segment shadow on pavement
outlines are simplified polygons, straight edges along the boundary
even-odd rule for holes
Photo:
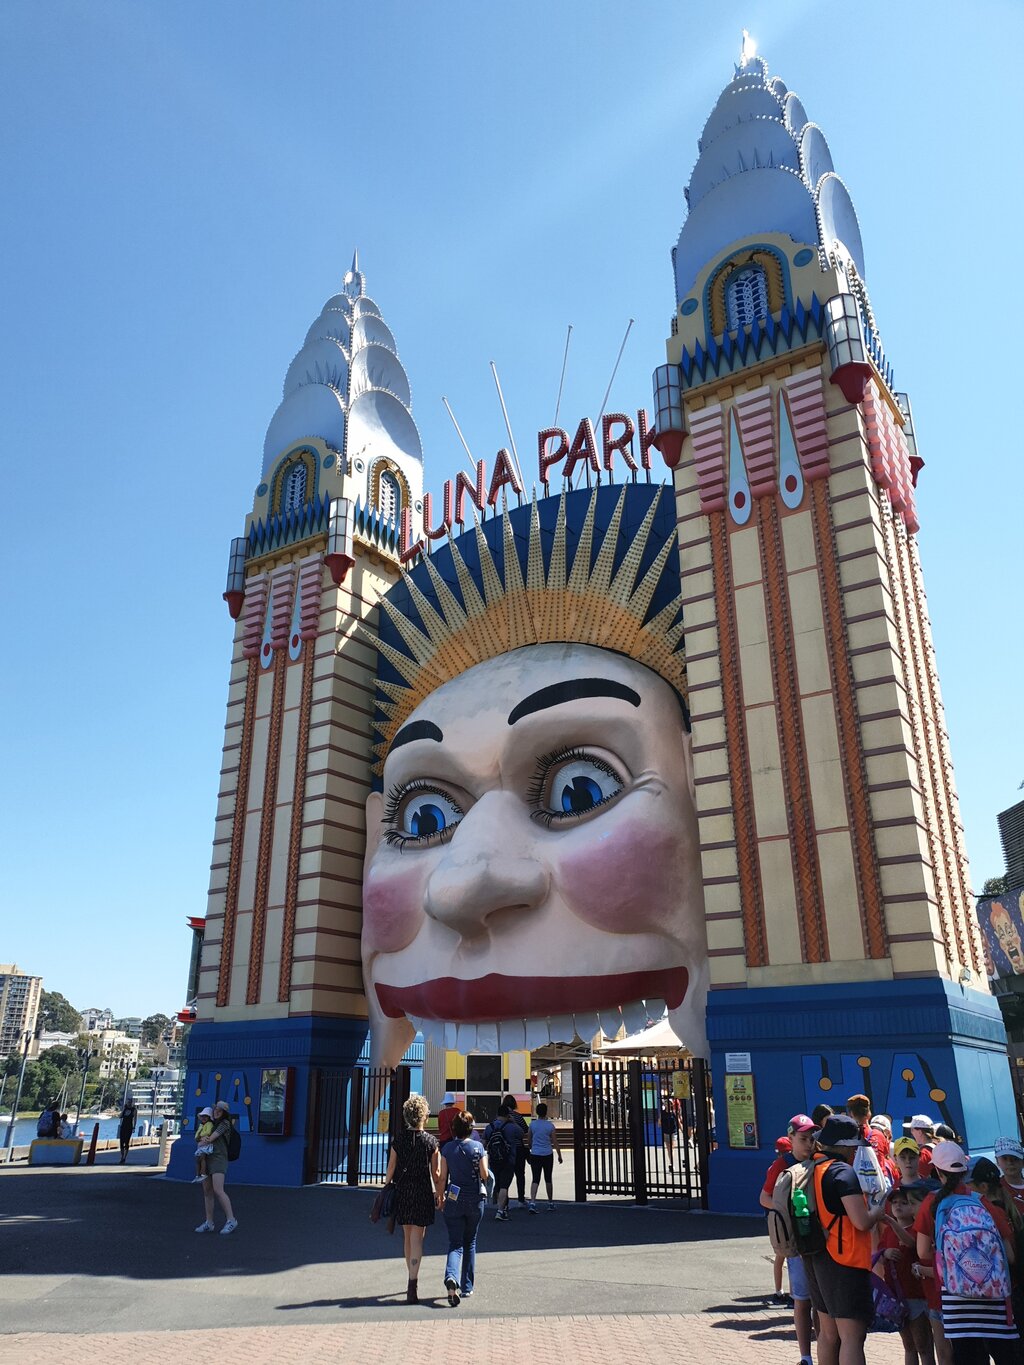
[[[199,1188],[139,1173],[126,1180],[122,1173],[94,1171],[86,1179],[49,1172],[41,1175],[24,1172],[3,1181],[0,1204],[0,1271],[39,1276],[117,1276],[138,1280],[265,1275],[306,1267],[352,1262],[400,1262],[402,1241],[367,1220],[375,1189],[317,1186],[289,1189],[248,1186],[228,1189],[240,1227],[233,1236],[197,1235],[193,1230],[205,1217]],[[489,1211],[483,1226],[487,1251],[541,1251],[611,1247],[655,1249],[685,1243],[744,1241],[763,1230],[762,1220],[594,1204],[579,1206],[567,1201],[536,1217],[516,1212],[509,1222],[493,1226]],[[442,1219],[428,1235],[429,1254],[436,1254],[445,1235]],[[389,1301],[384,1297],[356,1300],[360,1304]]]

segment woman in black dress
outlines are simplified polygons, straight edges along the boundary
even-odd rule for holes
[[[439,1149],[436,1139],[423,1129],[430,1110],[423,1095],[412,1094],[403,1105],[404,1130],[399,1132],[391,1150],[385,1178],[395,1184],[395,1215],[397,1223],[403,1226],[404,1252],[408,1270],[407,1303],[418,1303],[417,1285],[425,1229],[434,1222],[436,1208],[441,1206],[443,1195]]]

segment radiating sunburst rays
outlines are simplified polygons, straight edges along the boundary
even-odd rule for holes
[[[380,741],[373,746],[378,777],[392,739],[414,710],[430,693],[475,665],[518,648],[539,643],[574,642],[609,649],[633,658],[664,677],[686,701],[687,687],[680,595],[644,623],[667,562],[678,545],[674,534],[666,540],[643,576],[639,576],[660,502],[657,495],[615,569],[628,488],[623,488],[605,532],[596,527],[597,489],[592,494],[571,566],[567,563],[566,494],[561,494],[548,566],[545,572],[537,497],[531,504],[525,580],[508,511],[502,514],[503,567],[500,571],[479,522],[467,534],[475,537],[479,560],[479,572],[471,573],[455,539],[449,544],[461,602],[428,556],[423,562],[437,601],[431,602],[408,572],[402,578],[419,621],[416,625],[386,595],[379,603],[405,644],[406,653],[362,630],[404,681],[397,683],[377,679]],[[595,535],[600,541],[594,557]]]

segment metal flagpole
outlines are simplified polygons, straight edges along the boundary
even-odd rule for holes
[[[471,472],[476,476],[476,468],[470,450],[452,410],[450,405],[446,397],[442,395],[442,401],[449,415],[465,451]]]
[[[491,360],[490,364],[510,442],[512,454],[515,461],[517,473],[521,486],[525,487],[521,466],[508,415],[495,363]]]

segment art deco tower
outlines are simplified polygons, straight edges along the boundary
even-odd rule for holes
[[[259,485],[242,536],[233,541],[225,599],[236,621],[207,917],[196,1008],[189,1049],[186,1110],[225,1095],[239,1108],[256,1106],[261,1068],[290,1067],[292,1137],[272,1144],[247,1144],[244,1179],[301,1183],[303,1127],[311,1066],[352,1063],[366,1036],[359,947],[365,797],[369,789],[374,650],[355,631],[398,575],[400,525],[404,515],[417,533],[422,509],[422,458],[408,382],[391,332],[369,296],[356,258],[340,292],[327,301],[286,374],[283,397],[266,434]]]
[[[950,1122],[977,1147],[1014,1128],[999,1013],[987,992],[916,539],[918,459],[908,397],[898,391],[872,308],[857,217],[821,129],[809,119],[798,97],[755,56],[738,67],[706,123],[686,193],[687,214],[673,257],[677,301],[664,365],[654,375],[659,447],[675,468],[696,773],[712,983],[708,1016],[718,1113],[724,1121],[728,1070],[754,1074],[762,1148],[796,1111],[865,1090],[897,1123],[922,1109]],[[722,1159],[743,1173],[743,1135],[727,1148]],[[764,1160],[748,1133],[749,1162]]]

